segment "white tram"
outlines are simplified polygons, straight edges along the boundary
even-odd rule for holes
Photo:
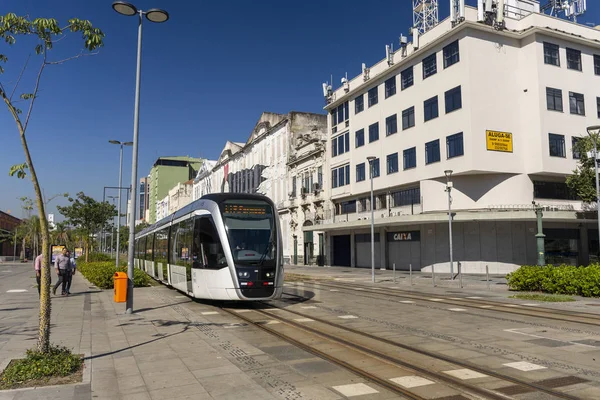
[[[225,193],[207,195],[140,232],[135,238],[135,267],[143,270],[156,279],[196,298],[219,300],[266,300],[280,298],[283,290],[283,255],[279,221],[275,206],[271,200],[262,195]]]

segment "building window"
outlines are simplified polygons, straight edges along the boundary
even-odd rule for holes
[[[438,105],[438,96],[436,96],[424,101],[424,121],[426,122],[439,116]]]
[[[446,68],[454,64],[459,62],[460,59],[459,54],[459,44],[457,40],[443,48],[444,68]]]
[[[350,166],[348,165],[343,166],[332,169],[332,187],[335,188],[344,186],[350,184]]]
[[[397,133],[397,114],[395,114],[391,116],[386,118],[386,136],[393,135],[391,134]]]
[[[402,112],[402,129],[404,130],[409,128],[415,126],[415,117],[414,106],[407,109]]]
[[[560,157],[564,158],[566,157],[565,144],[565,139],[564,135],[560,135],[549,133],[549,146],[550,156],[556,157]]]
[[[370,165],[371,169],[372,177],[375,178],[380,176],[380,165],[379,158],[378,158],[374,160],[373,160]]]
[[[369,143],[376,141],[379,139],[379,124],[377,123],[375,123],[369,126]]]
[[[600,117],[600,97],[597,97],[597,113],[599,119]]]
[[[423,59],[422,63],[423,65],[423,79],[425,79],[432,75],[436,74],[437,70],[436,53],[433,54]]]
[[[401,72],[401,90],[403,90],[413,85],[414,81],[413,71],[413,67],[411,66]]]
[[[360,94],[362,95],[356,97],[354,101],[355,105],[355,114],[357,114],[363,111],[364,109],[364,94]]]
[[[350,148],[349,135],[349,131],[344,134],[336,137],[332,139],[332,155],[333,157],[349,152]]]
[[[355,132],[355,147],[357,148],[363,146],[365,143],[364,133],[364,129],[361,129]]]
[[[338,215],[342,215],[347,214],[356,213],[356,200],[350,200],[352,201],[348,201],[340,203],[335,204],[335,214]]]
[[[585,112],[584,95],[579,93],[569,92],[570,113],[573,114],[585,116]]]
[[[403,151],[404,166],[404,170],[417,167],[416,166],[416,147],[414,147]]]
[[[447,137],[447,157],[448,159],[464,155],[463,133],[461,132]]]
[[[582,71],[581,52],[581,51],[573,49],[567,48],[566,47],[567,63],[567,68],[575,70]]]
[[[374,87],[368,91],[368,106],[371,107],[377,104],[378,102],[378,87]]]
[[[452,89],[446,92],[445,93],[445,110],[447,114],[458,109],[462,108],[461,90],[461,86]]]
[[[358,212],[361,212],[370,211],[370,205],[368,199],[365,197],[357,200],[358,206]]]
[[[387,174],[391,174],[399,171],[398,160],[398,153],[394,153],[387,156]]]
[[[555,44],[549,43],[544,42],[544,60],[545,64],[560,66],[559,51],[559,46]]]
[[[345,102],[337,107],[331,111],[332,132],[336,133],[338,128],[337,125],[344,123],[344,127],[348,124],[345,122],[349,120],[349,109],[348,102]]]
[[[396,76],[394,76],[385,81],[385,98],[391,97],[392,96],[396,94]]]
[[[323,188],[323,169],[322,167],[318,167],[317,172],[319,189],[322,190]]]
[[[578,196],[573,191],[569,189],[566,183],[559,182],[555,182],[533,181],[534,187],[534,198],[543,199],[575,200],[578,200]]]
[[[581,154],[579,151],[578,142],[583,138],[579,137],[572,137],[572,155],[573,159],[579,159],[581,158]]]
[[[357,182],[364,181],[366,177],[365,172],[365,164],[363,161],[363,163],[356,165],[356,180]]]
[[[594,67],[595,75],[600,75],[600,55],[594,55]]]
[[[562,92],[560,89],[546,88],[547,104],[547,109],[557,111],[563,112]]]
[[[420,188],[410,188],[390,193],[390,207],[396,207],[412,205],[421,203]]]
[[[440,161],[440,148],[439,139],[426,143],[425,145],[426,165]]]

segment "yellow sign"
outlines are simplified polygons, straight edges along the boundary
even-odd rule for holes
[[[513,142],[512,133],[486,130],[486,145],[488,151],[513,152]]]
[[[57,256],[62,254],[62,252],[65,247],[64,245],[52,245],[51,248],[51,262],[53,265],[55,261]]]
[[[74,249],[75,253],[75,258],[78,258],[82,256],[83,254],[83,248],[79,247],[77,247]]]

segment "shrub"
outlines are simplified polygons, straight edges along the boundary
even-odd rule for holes
[[[41,379],[53,377],[62,377],[67,376],[76,372],[82,367],[83,361],[81,356],[72,354],[70,350],[64,347],[55,346],[51,346],[47,353],[42,353],[36,350],[27,350],[26,354],[26,358],[14,361],[5,369],[0,378],[0,389],[8,389],[34,379]]]
[[[111,261],[111,259],[114,263],[114,258],[106,254],[102,253],[90,253],[88,257],[88,262],[92,262]],[[84,255],[83,257],[82,255],[81,259],[85,259]]]
[[[587,297],[596,297],[600,296],[600,264],[593,264],[586,267],[571,266],[567,265],[554,266],[550,265],[546,266],[523,266],[516,271],[507,275],[508,286],[511,290],[524,291],[535,291],[556,294],[575,295],[579,295]]]
[[[77,268],[87,280],[99,288],[104,289],[112,289],[114,286],[113,278],[117,270],[114,261],[102,262],[84,262],[78,263]],[[134,285],[137,287],[142,287],[149,286],[150,282],[150,277],[142,271],[138,269],[134,269]],[[118,271],[123,272],[127,272],[127,266],[120,266]]]

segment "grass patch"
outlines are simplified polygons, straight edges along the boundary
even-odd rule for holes
[[[573,297],[564,295],[552,295],[533,293],[521,293],[523,294],[518,294],[508,297],[511,298],[526,300],[530,300],[548,302],[570,302],[577,301]]]
[[[0,389],[3,390],[27,387],[74,383],[82,381],[83,361],[82,356],[73,354],[67,347],[51,346],[49,353],[42,353],[35,350],[27,350],[25,359],[12,360],[0,376]]]

